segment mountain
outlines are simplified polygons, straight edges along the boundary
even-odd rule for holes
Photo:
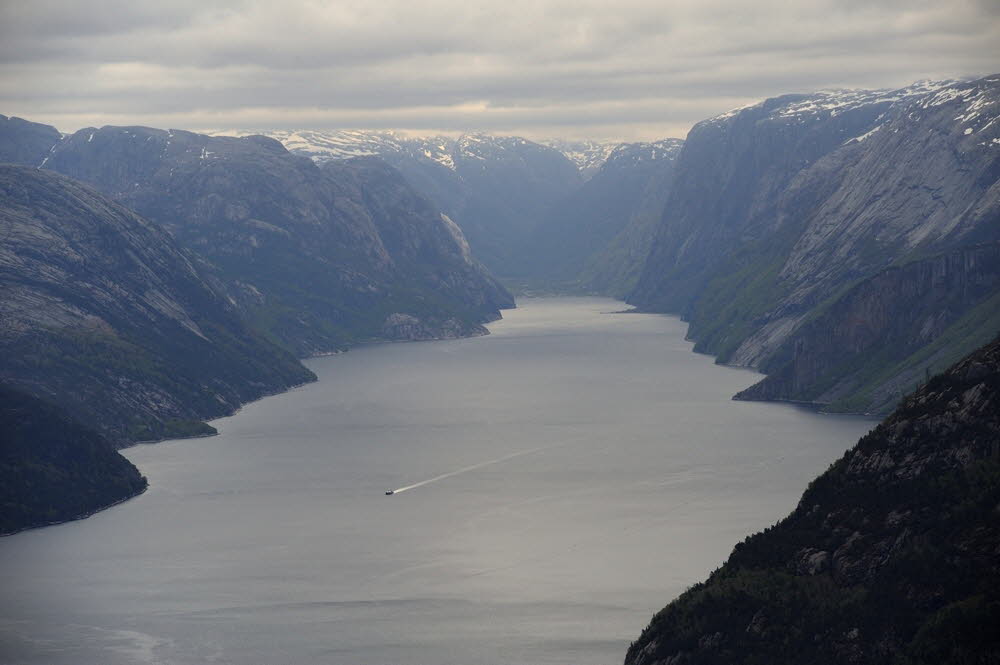
[[[584,181],[588,180],[597,173],[612,154],[620,147],[628,144],[618,142],[581,140],[566,140],[552,139],[539,141],[540,143],[559,151],[577,167]]]
[[[320,163],[327,161],[362,156],[383,156],[395,153],[405,153],[412,157],[425,157],[451,168],[455,167],[452,152],[456,145],[456,139],[448,136],[417,136],[390,130],[262,130],[258,131],[222,130],[206,132],[211,135],[222,136],[235,136],[264,135],[278,140],[291,152],[309,157]],[[624,144],[610,141],[572,140],[551,139],[535,142],[561,153],[576,166],[582,178],[586,181],[597,172],[615,149]],[[476,135],[489,140],[495,140],[501,137],[480,133]]]
[[[0,115],[0,161],[33,166],[38,166],[43,163],[53,147],[63,136],[57,130],[50,126],[25,120],[21,118]]]
[[[809,486],[793,513],[779,523],[737,545],[728,561],[704,582],[694,586],[657,614],[626,655],[626,665],[689,665],[715,663],[830,663],[914,665],[944,663],[989,664],[1000,660],[1000,531],[997,509],[1000,498],[1000,338],[929,381]]]
[[[60,410],[31,396],[0,385],[0,476],[4,481],[0,486],[0,534],[10,534],[26,528],[76,519],[140,493],[146,488],[146,480],[131,463],[119,454],[108,440],[71,420]]]
[[[246,328],[236,308],[214,280],[162,229],[71,178],[31,167],[0,165],[0,288],[0,382],[58,405],[71,417],[120,445],[135,441],[213,432],[202,420],[230,414],[243,403],[315,378],[295,358]]]
[[[970,81],[919,84],[895,91],[850,91],[779,97],[699,123],[691,131],[676,165],[673,186],[646,265],[630,302],[646,310],[680,312],[691,322],[689,333],[698,350],[718,355],[719,361],[774,372],[789,358],[786,346],[799,328],[829,309],[853,287],[889,268],[1000,238],[1000,122],[1000,76]],[[885,408],[886,402],[864,401],[859,394],[839,390],[834,401],[865,412]],[[878,353],[890,343],[888,338],[869,345],[864,358],[879,364]],[[805,394],[793,393],[784,398],[810,400]]]
[[[339,349],[353,343],[376,339],[421,339],[485,333],[481,323],[499,318],[499,308],[513,306],[513,300],[471,256],[460,231],[429,202],[413,190],[396,170],[363,159],[321,169],[312,160],[289,153],[278,141],[261,136],[220,137],[139,127],[107,127],[78,131],[55,146],[45,167],[92,184],[109,196],[169,230],[179,243],[207,260],[229,286],[235,302],[254,327],[299,356]]]
[[[495,274],[502,278],[520,278],[532,273],[533,265],[523,260],[523,249],[531,233],[542,222],[551,206],[577,188],[582,180],[576,165],[558,150],[522,138],[476,133],[457,137],[411,137],[391,131],[299,131],[292,132],[274,131],[266,134],[282,141],[292,153],[311,157],[320,163],[366,155],[380,157],[399,170],[414,188],[429,199],[462,229],[475,255]]]
[[[552,206],[543,223],[538,225],[525,252],[537,266],[535,273],[536,278],[563,285],[571,289],[622,296],[634,286],[670,189],[674,164],[683,144],[680,139],[667,139],[655,142],[619,144],[608,156],[590,179],[569,195]]]

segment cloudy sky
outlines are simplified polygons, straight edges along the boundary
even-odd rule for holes
[[[576,0],[395,0],[284,2],[106,0],[102,1],[0,0],[0,113],[53,124],[63,131],[106,124],[132,124],[189,129],[400,128],[421,132],[481,130],[532,137],[595,138],[635,140],[684,135],[695,121],[767,96],[835,87],[897,87],[922,78],[947,78],[1000,72],[1000,0],[845,0],[728,2],[717,0],[602,1]]]

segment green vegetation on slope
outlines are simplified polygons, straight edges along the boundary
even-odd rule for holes
[[[0,484],[0,534],[12,533],[26,528],[79,518],[142,492],[146,486],[146,479],[100,435],[73,422],[60,410],[31,396],[0,386]]]
[[[986,665],[1000,663],[1000,537],[1000,349],[1000,338],[927,383],[808,487],[795,511],[783,521],[737,545],[728,561],[703,583],[694,586],[657,614],[627,655],[626,665],[697,665],[713,663],[929,665],[943,663]]]
[[[948,327],[937,339],[897,364],[888,367],[875,363],[869,364],[866,370],[858,374],[863,379],[860,387],[852,394],[827,406],[824,410],[830,412],[855,413],[867,411],[885,412],[905,394],[920,387],[928,375],[937,374],[985,343],[1000,330],[1000,291],[967,312],[957,321]],[[897,385],[897,391],[886,391],[886,385]]]

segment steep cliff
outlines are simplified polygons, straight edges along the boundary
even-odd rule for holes
[[[694,586],[656,615],[624,660],[629,665],[687,665],[715,663],[849,663],[913,665],[939,663],[1000,663],[1000,537],[1000,338],[930,381],[809,486],[794,512],[778,524],[736,546],[729,560],[705,582]]]
[[[442,301],[439,307],[446,312],[450,309],[457,320],[471,311],[477,321],[489,321],[498,317],[497,309],[514,307],[513,298],[474,256],[469,243],[457,224],[408,184],[400,172],[377,157],[327,162],[320,167],[336,194],[348,200],[361,202],[398,272],[409,281],[426,286],[426,290]]]
[[[797,174],[850,139],[868,132],[892,103],[894,96],[868,92],[861,94],[827,95],[784,95],[698,123],[690,131],[678,161],[668,205],[639,284],[630,299],[643,307],[685,312],[714,269],[744,243],[769,232],[773,226],[777,200]]]
[[[273,340],[300,355],[334,350],[359,341],[384,338],[399,329],[386,324],[396,313],[417,319],[431,337],[484,333],[481,323],[500,317],[498,309],[513,305],[510,296],[470,260],[462,235],[392,170],[362,166],[322,169],[308,159],[290,154],[278,141],[260,136],[232,138],[136,127],[106,127],[82,130],[58,144],[45,167],[93,184],[105,193],[167,228],[180,243],[211,262],[227,282],[246,317]],[[374,193],[394,196],[392,229],[384,216],[388,207]]]
[[[643,253],[648,246],[656,215],[648,215],[651,210],[661,213],[670,183],[674,162],[683,142],[674,138],[656,142],[623,144],[614,149],[592,177],[575,190],[552,205],[534,230],[522,249],[523,261],[535,267],[529,273],[535,280],[560,285],[569,290],[587,289],[581,283],[581,272],[591,269],[585,277],[590,290],[606,293],[615,285],[620,292],[629,272],[637,272],[645,258]]]
[[[720,362],[771,370],[788,358],[781,349],[797,330],[852,286],[890,267],[1000,237],[1000,134],[1000,76],[971,81],[916,85],[896,91],[852,91],[780,97],[700,123],[692,130],[679,159],[667,207],[642,276],[629,301],[647,310],[680,312],[690,321],[689,336],[696,341],[696,350],[717,354]],[[867,357],[874,363],[886,342],[870,345]]]
[[[74,422],[58,409],[31,396],[0,385],[0,485],[0,534],[8,534],[27,528],[84,517],[95,511],[134,496],[146,488],[146,480],[131,463],[119,454],[110,442],[95,432]]]
[[[615,203],[607,211],[605,219],[612,223],[596,225],[602,232],[591,246],[597,248],[586,259],[575,277],[581,290],[623,298],[635,288],[645,262],[672,186],[675,164],[684,142],[674,138],[645,144],[626,144],[616,149],[596,174],[584,186],[588,193],[579,195],[585,204],[576,208],[584,219],[591,219],[595,210],[600,211],[603,207],[586,205],[591,198]],[[606,231],[615,231],[608,240]]]
[[[769,361],[767,378],[738,394],[737,399],[790,400],[817,403],[832,409],[876,413],[889,410],[896,401],[932,374],[940,372],[957,359],[988,341],[1000,328],[1000,242],[957,250],[883,271],[857,285],[818,311],[789,337]]]
[[[241,322],[236,308],[196,261],[160,228],[71,178],[30,167],[0,165],[0,324],[0,381],[59,405],[71,416],[121,445],[136,440],[205,433],[213,430],[199,421],[232,413],[242,403],[314,378],[294,357],[251,331]]]

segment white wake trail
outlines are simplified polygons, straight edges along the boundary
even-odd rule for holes
[[[491,465],[496,464],[518,457],[539,452],[554,446],[547,446],[524,451],[517,452],[503,457],[479,463],[446,473],[406,486],[391,491],[392,494],[397,494],[441,480]]]

